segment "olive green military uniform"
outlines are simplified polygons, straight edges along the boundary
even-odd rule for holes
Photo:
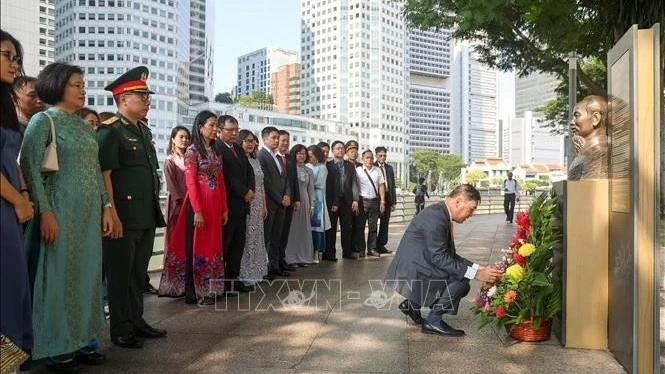
[[[114,205],[123,227],[124,237],[120,239],[105,238],[103,242],[103,256],[108,285],[111,336],[125,336],[133,333],[135,328],[141,329],[147,326],[143,318],[143,291],[148,264],[153,250],[156,227],[164,227],[165,223],[160,209],[159,200],[160,183],[157,171],[159,167],[154,146],[152,142],[152,133],[144,123],[133,124],[121,114],[118,113],[98,128],[96,135],[99,146],[99,158],[102,171],[110,170],[114,196]]]

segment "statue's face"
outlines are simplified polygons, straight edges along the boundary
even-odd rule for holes
[[[594,118],[592,113],[588,113],[585,103],[579,103],[575,106],[573,115],[571,120],[569,124],[570,130],[573,136],[577,135],[585,138],[592,134],[594,130]]]

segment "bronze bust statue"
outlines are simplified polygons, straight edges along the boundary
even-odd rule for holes
[[[571,138],[577,154],[569,166],[568,175],[568,180],[595,179],[608,178],[608,160],[606,124],[608,109],[607,99],[601,96],[592,95],[586,97],[575,106],[572,118],[569,124],[571,133]]]

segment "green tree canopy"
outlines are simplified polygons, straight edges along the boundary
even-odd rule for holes
[[[230,93],[228,92],[222,92],[224,93],[219,93],[215,96],[214,101],[217,102],[222,103],[226,103],[230,104],[233,103],[233,100]]]
[[[235,103],[239,105],[251,107],[263,107],[274,104],[272,95],[268,94],[263,91],[255,90],[257,91],[252,91],[249,95],[245,95],[241,96],[237,99]]]
[[[480,181],[486,179],[487,175],[483,171],[477,169],[471,170],[465,175],[466,183],[476,186]]]
[[[459,177],[461,169],[465,166],[457,155],[447,154],[443,154],[429,150],[416,150],[414,153],[414,158],[413,165],[417,173],[414,177],[420,176],[425,177],[429,174],[432,182],[436,185],[441,178],[444,184]]]

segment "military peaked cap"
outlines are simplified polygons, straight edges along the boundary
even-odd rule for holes
[[[128,71],[114,81],[107,85],[103,90],[111,91],[114,96],[120,94],[127,92],[146,92],[151,94],[155,93],[149,89],[147,83],[149,72],[148,68],[144,66],[139,66]]]

